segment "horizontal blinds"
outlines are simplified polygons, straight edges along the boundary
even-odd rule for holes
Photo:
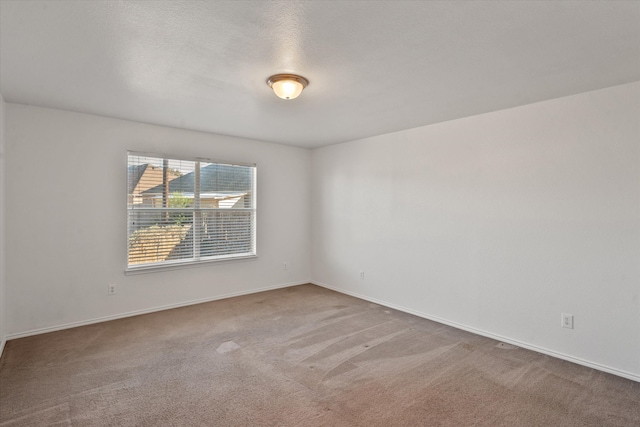
[[[138,265],[193,258],[193,212],[187,211],[169,211],[160,209],[156,212],[129,210],[129,240],[128,261],[129,265]]]
[[[255,167],[200,161],[190,161],[130,154],[128,168],[128,264],[132,269],[139,266],[199,261],[255,254],[255,225],[256,221],[255,198]]]
[[[253,253],[252,243],[255,232],[253,224],[254,224],[255,214],[251,211],[219,211],[204,211],[201,218],[198,222],[199,230],[200,254],[201,258],[238,254],[248,254]]]

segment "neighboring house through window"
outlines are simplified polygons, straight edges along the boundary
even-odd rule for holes
[[[252,256],[256,255],[255,225],[256,221],[256,165],[251,165],[220,162],[203,159],[188,159],[159,155],[128,152],[128,253],[127,270],[131,271],[154,267],[178,265]]]

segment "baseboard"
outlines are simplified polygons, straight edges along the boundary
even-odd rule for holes
[[[123,313],[81,321],[68,323],[49,327],[35,329],[23,332],[6,335],[6,341],[14,339],[47,333],[62,330],[104,322],[171,309],[219,300],[229,298],[289,287],[312,283],[308,280],[299,282],[293,282],[254,289],[247,291],[237,292],[211,297],[177,303]],[[1,344],[4,348],[4,339]]]
[[[625,378],[638,382],[640,382],[640,375],[635,374],[572,356],[552,350],[527,343],[482,330],[435,316],[387,302],[325,284],[314,280],[309,283],[328,289],[364,300],[410,314],[482,336],[493,339],[557,358]]]
[[[7,339],[6,337],[2,337],[2,339],[0,341],[0,360],[2,357],[3,353],[6,343]]]

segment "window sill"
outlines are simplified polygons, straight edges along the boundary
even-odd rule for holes
[[[162,271],[173,270],[205,266],[210,266],[214,264],[245,261],[256,259],[258,255],[248,255],[244,256],[235,256],[206,260],[187,262],[179,262],[168,264],[153,265],[127,268],[125,270],[125,275],[134,275],[158,272]]]

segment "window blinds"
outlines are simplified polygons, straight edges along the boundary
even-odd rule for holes
[[[256,191],[256,165],[239,165],[200,159],[188,160],[165,156],[142,154],[129,152],[128,157],[128,200],[127,204],[128,224],[128,269],[215,260],[255,255]]]

